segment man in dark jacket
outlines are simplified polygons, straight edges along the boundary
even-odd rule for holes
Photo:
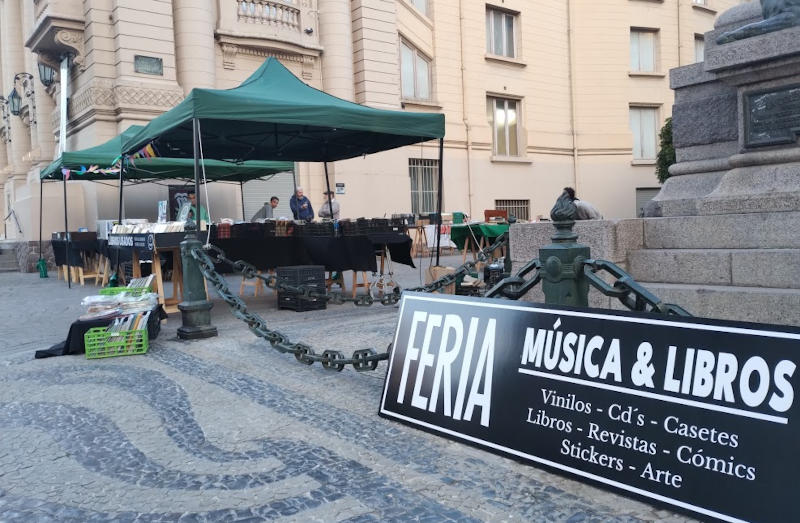
[[[290,207],[293,213],[294,219],[310,222],[314,219],[314,212],[310,200],[304,196],[302,187],[297,187],[295,193],[290,200]]]

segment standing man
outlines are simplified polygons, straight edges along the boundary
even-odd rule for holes
[[[314,212],[310,200],[304,196],[302,187],[297,187],[295,193],[290,200],[290,206],[295,220],[302,220],[308,222],[312,221],[314,218]]]
[[[259,211],[251,218],[251,222],[256,222],[257,220],[272,219],[274,218],[274,209],[278,206],[279,202],[279,198],[276,196],[272,196],[269,203],[265,203]]]
[[[324,191],[325,201],[318,213],[320,218],[331,218],[338,221],[340,216],[340,204],[335,200],[333,191]]]

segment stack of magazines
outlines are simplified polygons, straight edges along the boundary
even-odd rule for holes
[[[108,328],[108,332],[110,336],[120,336],[129,331],[133,331],[146,329],[147,324],[151,311],[149,310],[145,312],[139,312],[118,317],[112,323]]]

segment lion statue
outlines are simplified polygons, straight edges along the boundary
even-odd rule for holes
[[[761,0],[762,11],[764,20],[760,22],[750,24],[729,32],[722,34],[717,40],[717,44],[723,44],[792,27],[800,24],[800,0]]]

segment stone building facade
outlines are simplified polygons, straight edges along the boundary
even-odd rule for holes
[[[133,124],[142,124],[178,103],[193,87],[230,88],[242,81],[267,57],[275,56],[308,84],[345,99],[381,108],[441,112],[446,115],[444,210],[464,211],[477,218],[485,209],[504,208],[523,218],[546,214],[561,188],[571,184],[609,218],[635,217],[646,189],[658,188],[654,174],[655,134],[671,111],[672,97],[666,73],[672,67],[693,63],[717,12],[741,2],[729,0],[277,0],[0,0],[0,85],[5,101],[14,89],[22,97],[19,115],[11,115],[5,102],[0,123],[0,213],[15,212],[0,232],[8,238],[39,238],[39,172],[59,153],[60,89],[67,84],[67,150],[75,150],[101,144]],[[344,218],[431,211],[439,154],[432,142],[334,164],[330,170],[344,192],[338,195]],[[117,217],[116,183],[67,182],[70,229],[93,228],[96,220]],[[155,218],[155,200],[165,199],[162,185],[138,185],[125,190],[126,217]],[[63,184],[46,183],[43,189],[44,234],[63,229]],[[209,188],[212,217],[239,217],[239,187],[231,185]],[[319,206],[324,182],[322,165],[297,164],[295,178]],[[56,71],[55,81],[45,87],[39,77],[40,64]],[[69,55],[69,82],[58,77],[59,61]]]

